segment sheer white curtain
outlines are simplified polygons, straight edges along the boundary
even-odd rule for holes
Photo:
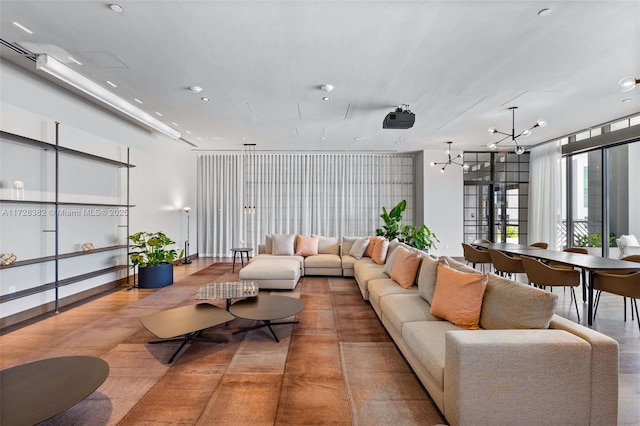
[[[243,206],[242,155],[199,155],[198,160],[198,188],[197,192],[198,204],[198,255],[203,256],[229,256],[230,248],[237,246],[241,243],[239,236],[243,234]]]
[[[414,159],[412,155],[353,154],[256,154],[250,162],[243,162],[243,154],[211,154],[200,156],[198,161],[199,191],[199,253],[204,256],[227,256],[231,246],[241,244],[256,248],[267,233],[283,233],[318,234],[327,236],[372,235],[381,224],[380,214],[382,206],[390,208],[402,199],[408,200],[404,223],[413,223]],[[245,194],[250,194],[256,210],[247,212],[243,209]]]
[[[561,149],[560,140],[531,149],[530,154],[529,205],[528,214],[529,232],[529,239],[531,243],[539,241],[547,242],[550,249],[557,250],[561,249],[561,236],[560,232],[561,218],[561,187],[562,183],[561,170]]]

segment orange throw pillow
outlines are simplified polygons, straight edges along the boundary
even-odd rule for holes
[[[371,236],[370,238],[369,236],[369,243],[363,255],[363,257],[368,257],[372,258],[376,243],[377,245],[380,240],[380,237],[375,236]]]
[[[487,286],[488,276],[474,273],[467,273],[458,271],[444,264],[438,264],[434,296],[430,311],[432,315],[445,319],[458,326],[466,329],[475,330],[479,329],[479,321],[484,293]]]
[[[376,242],[371,258],[374,262],[379,265],[383,265],[385,262],[387,253],[389,246],[389,241],[385,239],[381,239]]]
[[[391,273],[391,279],[395,281],[404,288],[410,289],[413,286],[418,269],[420,265],[421,255],[417,252],[408,250],[402,247],[399,247],[395,250],[399,250],[396,256]]]
[[[302,256],[310,256],[318,254],[318,250],[319,238],[315,237],[310,237],[298,235],[296,242],[296,250],[295,255]]]

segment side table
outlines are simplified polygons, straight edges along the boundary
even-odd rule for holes
[[[243,248],[230,248],[233,253],[233,261],[232,272],[235,272],[235,263],[237,254],[240,253],[240,256],[242,267],[244,267],[244,256],[246,256],[247,263],[249,260],[250,251],[251,253],[253,250],[253,248],[245,247],[241,247]]]

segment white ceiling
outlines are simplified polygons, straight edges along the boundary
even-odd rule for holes
[[[457,149],[478,150],[499,138],[486,132],[489,127],[511,132],[510,106],[516,106],[516,133],[541,118],[550,123],[521,142],[528,146],[640,111],[640,88],[621,94],[616,83],[624,76],[640,77],[640,1],[212,1],[116,1],[125,11],[115,14],[104,1],[0,1],[0,38],[11,43],[27,42],[57,46],[84,63],[70,66],[97,82],[112,81],[119,86],[111,90],[125,99],[141,98],[145,112],[162,112],[161,120],[180,131],[184,138],[202,149],[239,150],[244,143],[256,143],[258,150],[345,150],[406,151],[446,147],[445,141],[452,140]],[[417,117],[414,128],[406,130],[381,129],[384,116],[400,104],[408,104]],[[4,47],[0,51],[3,57],[35,70],[35,65]],[[330,102],[322,102],[321,84],[334,84]],[[12,24],[14,20],[35,32],[31,36]],[[197,95],[187,89],[194,84],[204,89]],[[548,16],[537,16],[543,7],[552,9]]]

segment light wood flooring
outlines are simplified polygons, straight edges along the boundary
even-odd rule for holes
[[[85,301],[62,309],[60,314],[49,314],[0,330],[0,368],[18,364],[31,353],[47,346],[88,323],[137,301],[154,292],[154,290],[135,289],[130,291],[122,289],[94,297]],[[627,303],[627,322],[623,321],[623,301],[621,297],[605,294],[602,298],[597,317],[592,328],[618,340],[620,346],[619,369],[619,408],[618,425],[640,425],[640,333],[637,317],[632,321]],[[190,265],[181,265],[173,269],[175,281],[192,274],[212,264],[214,259],[195,259]],[[576,322],[575,310],[570,302],[569,291],[564,292],[560,290],[560,301],[557,313]],[[583,325],[586,314],[586,305],[579,305]],[[228,262],[231,269],[230,259],[215,259],[215,261]]]

